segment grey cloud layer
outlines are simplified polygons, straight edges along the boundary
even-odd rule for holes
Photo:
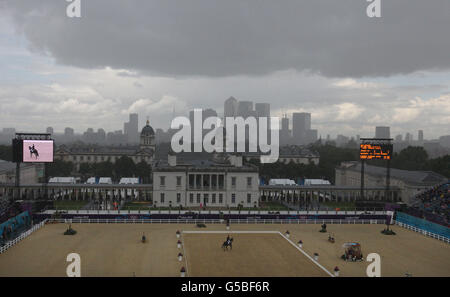
[[[106,0],[82,1],[82,19],[70,19],[65,16],[66,0],[5,0],[2,4],[11,15],[18,29],[25,34],[32,48],[49,54],[62,64],[86,68],[101,68],[108,66],[118,69],[126,69],[148,74],[159,74],[171,76],[208,76],[261,75],[284,69],[308,70],[325,76],[334,77],[384,76],[430,69],[450,69],[450,0],[397,0],[382,1],[382,19],[369,19],[365,13],[368,3],[364,0],[284,0],[280,1],[264,0],[188,0],[178,1]]]

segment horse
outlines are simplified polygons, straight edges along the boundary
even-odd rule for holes
[[[228,239],[225,241],[224,242],[222,245],[222,249],[225,251],[226,250],[228,250],[228,245],[232,251],[232,246],[233,238],[229,238],[231,239]]]
[[[330,234],[328,238],[328,241],[332,243],[334,243],[335,242],[334,235],[332,235]]]
[[[29,146],[30,156],[31,159],[34,153],[36,160],[39,156],[38,150],[34,147],[34,143],[32,146]]]
[[[144,233],[142,236],[141,242],[144,243],[146,242],[146,237]]]

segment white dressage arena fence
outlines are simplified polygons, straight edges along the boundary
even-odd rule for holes
[[[98,219],[78,218],[68,219],[60,218],[58,219],[49,219],[48,222],[68,223],[66,224],[75,223],[98,223],[109,224],[124,223],[135,224],[137,223],[142,224],[146,223],[159,224],[195,224],[199,223],[208,224],[223,224],[227,221],[223,219]],[[356,219],[282,219],[229,219],[230,224],[325,224],[385,224],[385,219],[372,220]]]
[[[31,228],[24,232],[14,239],[7,242],[4,246],[0,247],[0,254],[4,253],[7,250],[11,247],[18,243],[22,240],[30,235],[35,231],[43,227],[45,224],[47,220],[44,220],[39,223],[32,226]]]
[[[447,243],[450,243],[450,238],[437,234],[421,229],[411,225],[396,221],[395,220],[395,224],[402,227],[422,234],[426,236],[430,237],[443,241]]]

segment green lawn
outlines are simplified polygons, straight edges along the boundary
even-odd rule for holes
[[[151,206],[150,203],[146,202],[126,202],[121,208],[121,210],[147,210],[152,207]]]
[[[176,211],[180,208],[177,206],[171,208],[167,207],[154,207],[148,202],[127,202],[120,210],[142,210],[146,211],[151,210],[153,211],[158,210],[169,210]],[[87,201],[54,201],[54,208],[58,210],[76,210],[80,209],[88,203]],[[261,202],[259,208],[247,207],[242,208],[241,211],[256,210],[279,211],[284,210],[288,210],[288,208],[278,202],[273,201],[269,202]],[[212,207],[210,206],[202,209],[203,210],[219,210],[223,211],[234,210],[234,211],[239,209],[236,207],[230,207],[229,209],[224,207]],[[197,211],[201,209],[198,207],[189,207],[187,208],[183,208],[183,210],[188,210]]]
[[[53,204],[55,209],[60,210],[75,210],[80,209],[87,204],[87,201],[74,201],[68,200],[70,201],[54,201],[54,203]]]
[[[268,201],[264,202],[260,202],[260,205],[259,210],[278,210],[276,211],[285,210],[289,210],[288,207],[287,207],[280,203],[275,201]]]
[[[340,210],[353,210],[357,207],[356,206],[354,202],[323,202],[319,204],[323,205],[321,206],[326,206],[332,209],[340,208]]]

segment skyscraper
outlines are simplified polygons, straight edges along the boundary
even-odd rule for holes
[[[201,122],[202,128],[202,137],[203,137],[209,132],[215,128],[207,129],[203,129],[203,124],[206,119],[210,117],[217,117],[217,112],[213,109],[210,108],[202,110],[202,124]],[[191,110],[189,113],[189,118],[191,126],[191,132],[192,142],[194,142],[194,110]]]
[[[306,144],[307,142],[307,131],[312,129],[311,128],[311,114],[309,113],[293,113],[292,123],[293,122],[292,128],[293,140],[294,144],[301,145]]]
[[[411,134],[408,132],[407,132],[405,137],[405,141],[407,142],[411,142],[413,139],[412,134]]]
[[[234,97],[231,97],[227,99],[224,104],[224,117],[233,117],[237,116],[238,102]]]
[[[259,117],[270,117],[270,104],[268,103],[255,103],[255,108],[256,116]]]
[[[139,143],[138,119],[138,115],[137,113],[133,113],[129,115],[129,121],[124,123],[124,133],[128,139],[128,143],[136,144]]]
[[[74,129],[69,127],[66,127],[64,131],[64,135],[67,139],[68,137],[68,140],[74,137]]]
[[[418,133],[418,138],[419,142],[423,142],[424,139],[423,130],[419,130]]]
[[[317,129],[308,129],[310,130],[306,130],[306,142],[307,144],[316,142],[318,139],[318,133]]]
[[[246,118],[253,115],[254,114],[253,109],[253,102],[249,101],[238,101],[237,117],[238,116],[245,118]]]
[[[291,143],[291,132],[289,128],[289,119],[285,114],[284,116],[281,120],[281,125],[280,136],[280,144],[283,145],[287,145]]]
[[[376,129],[375,134],[375,138],[390,138],[390,127],[384,126],[377,126]]]

